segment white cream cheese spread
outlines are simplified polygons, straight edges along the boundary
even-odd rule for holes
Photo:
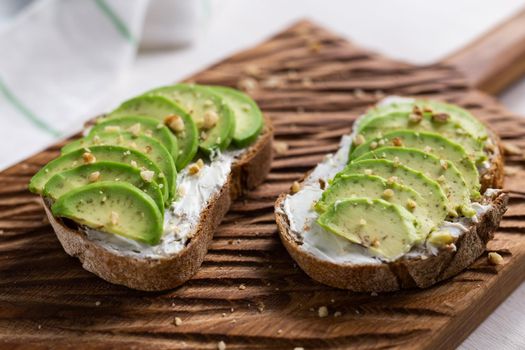
[[[317,224],[318,213],[312,207],[322,196],[321,182],[326,183],[345,167],[352,140],[355,135],[355,130],[351,135],[342,137],[339,149],[334,155],[327,155],[323,161],[319,163],[304,181],[300,190],[294,194],[287,195],[281,206],[277,210],[286,215],[289,221],[290,229],[302,243],[298,246],[305,251],[321,259],[339,264],[379,264],[387,260],[380,257],[373,256],[366,248],[325,230]],[[436,231],[447,231],[452,237],[457,238],[467,231],[470,225],[477,222],[482,215],[492,207],[478,203],[472,203],[472,207],[477,213],[471,218],[462,217],[449,221],[445,221]],[[425,257],[437,254],[440,248],[427,241],[422,244],[414,247],[405,256],[410,257]],[[411,101],[411,99],[392,96],[384,99],[378,105]],[[486,198],[493,196],[499,190],[488,189],[485,194]],[[359,122],[359,118],[354,125],[354,130]]]
[[[205,163],[204,167],[196,174],[188,174],[188,166],[177,174],[178,197],[165,212],[164,219],[164,232],[160,242],[156,245],[152,246],[117,235],[109,234],[88,228],[83,229],[89,239],[98,243],[113,252],[123,255],[144,258],[159,258],[178,253],[184,248],[189,238],[193,236],[200,220],[201,213],[211,200],[220,190],[226,182],[231,172],[231,166],[235,159],[244,150],[234,150],[217,154],[212,161]]]

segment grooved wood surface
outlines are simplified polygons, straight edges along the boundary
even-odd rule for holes
[[[308,22],[301,22],[258,46],[239,53],[191,78],[195,82],[245,87],[276,126],[277,154],[267,182],[236,202],[218,230],[200,271],[186,284],[169,292],[146,293],[112,285],[83,270],[78,261],[64,254],[36,197],[26,190],[30,177],[46,162],[57,155],[60,145],[50,148],[0,173],[0,348],[87,348],[216,349],[218,341],[224,341],[229,349],[353,348],[358,349],[382,348],[425,349],[449,348],[459,344],[524,278],[525,256],[525,173],[523,155],[508,155],[506,188],[510,193],[510,207],[489,249],[504,256],[504,264],[496,267],[488,264],[486,254],[466,271],[453,279],[426,290],[412,290],[374,296],[329,288],[314,282],[295,266],[278,239],[273,212],[274,199],[327,154],[336,150],[340,137],[350,131],[353,119],[387,93],[444,99],[466,107],[495,129],[506,143],[525,148],[525,120],[513,115],[489,96],[472,89],[452,67],[440,64],[418,67],[391,60],[356,47],[333,34]],[[318,308],[328,306],[329,317],[318,317]],[[176,327],[174,318],[179,317],[183,323]]]

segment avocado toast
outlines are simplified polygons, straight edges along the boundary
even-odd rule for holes
[[[241,92],[225,87],[179,84],[150,91],[123,103],[115,110],[98,118],[88,126],[83,137],[63,146],[61,155],[44,166],[32,179],[29,186],[31,191],[41,195],[47,215],[64,250],[71,256],[78,257],[85,269],[110,282],[141,290],[164,290],[178,286],[193,276],[203,261],[214,232],[228,210],[233,200],[261,183],[269,172],[272,156],[273,131],[269,120],[263,116],[255,102]],[[220,96],[226,93],[235,97],[226,99]]]
[[[382,292],[416,287],[425,288],[457,274],[474,262],[484,251],[506,209],[507,195],[501,191],[503,176],[503,161],[498,137],[467,111],[456,106],[440,102],[396,97],[388,97],[354,122],[352,134],[343,137],[338,151],[333,155],[329,155],[299,182],[294,183],[289,193],[283,193],[275,203],[275,214],[281,240],[292,257],[309,276],[322,283],[335,287],[364,292]]]

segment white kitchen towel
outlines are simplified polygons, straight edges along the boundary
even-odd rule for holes
[[[103,98],[120,73],[129,65],[135,55],[146,11],[148,0],[39,0],[34,2],[8,24],[0,28],[0,146],[0,170],[47,146],[54,140],[80,128],[83,120],[89,117],[90,108]]]

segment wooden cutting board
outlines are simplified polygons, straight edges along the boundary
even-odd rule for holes
[[[275,198],[328,153],[336,150],[341,135],[349,133],[354,119],[369,106],[388,94],[410,95],[443,99],[466,107],[494,128],[505,142],[525,149],[525,119],[513,115],[491,97],[472,88],[456,69],[446,63],[420,67],[392,60],[357,47],[316,25],[303,21],[251,49],[239,53],[188,79],[199,83],[241,86],[251,94],[275,124],[276,156],[267,182],[235,203],[217,232],[205,261],[197,275],[183,286],[167,292],[150,293],[134,291],[107,283],[81,268],[79,262],[65,254],[50,227],[36,196],[26,191],[28,180],[42,165],[58,154],[60,143],[0,173],[0,348],[87,348],[216,349],[218,341],[225,341],[227,349],[370,348],[434,349],[455,347],[524,279],[525,257],[525,173],[523,155],[509,154],[506,188],[510,193],[510,208],[489,248],[504,256],[504,264],[496,267],[488,264],[485,254],[462,274],[433,288],[375,295],[333,289],[314,282],[295,265],[279,241],[274,221],[273,206]],[[318,317],[318,308],[328,307],[329,317]],[[182,324],[174,325],[175,317],[180,317]]]

